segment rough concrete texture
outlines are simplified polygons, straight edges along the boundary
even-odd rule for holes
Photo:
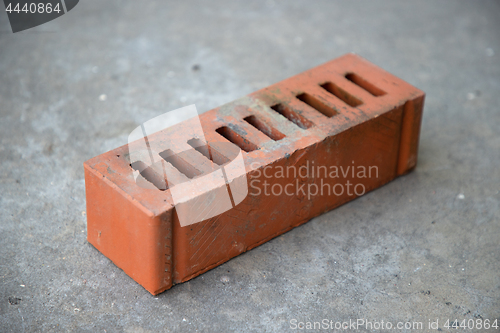
[[[0,168],[0,331],[155,332],[293,331],[289,321],[354,320],[361,318],[397,322],[439,320],[441,330],[446,319],[500,319],[500,193],[500,93],[500,3],[493,1],[421,1],[403,4],[399,1],[314,2],[240,1],[183,2],[89,1],[80,2],[69,14],[32,30],[12,35],[3,11],[0,16]],[[85,198],[82,161],[126,143],[127,136],[137,125],[161,113],[195,102],[200,110],[207,110],[351,51],[357,53],[427,93],[417,167],[415,171],[283,235],[155,298],[86,242]]]

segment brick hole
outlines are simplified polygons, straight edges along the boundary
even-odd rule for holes
[[[360,76],[354,73],[349,73],[345,75],[346,79],[347,79],[360,87],[372,95],[376,97],[385,95],[387,93],[364,79]]]
[[[296,97],[300,100],[316,110],[326,116],[329,117],[335,116],[338,112],[332,108],[331,108],[327,106],[321,102],[316,98],[306,93],[302,93],[296,96]]]
[[[302,129],[307,129],[315,125],[312,122],[305,118],[301,115],[293,111],[289,108],[286,106],[282,104],[277,104],[270,107],[270,108],[284,117]]]
[[[140,171],[140,175],[146,180],[151,183],[157,188],[162,191],[163,191],[169,188],[163,176],[161,176],[145,163],[141,161],[137,161],[129,165],[133,170]]]
[[[168,149],[158,154],[162,157],[162,158],[176,168],[176,169],[187,177],[191,179],[202,174],[202,172],[198,170],[193,166],[180,157],[177,153],[176,155],[172,150]]]
[[[228,127],[224,126],[217,129],[216,130],[217,134],[218,133],[229,141],[236,145],[246,152],[250,152],[258,149],[258,146],[251,142],[247,140],[234,131]]]
[[[223,165],[231,160],[219,152],[213,147],[201,140],[196,138],[194,138],[187,141],[187,143],[197,151],[199,152],[208,159],[218,165]]]
[[[360,106],[363,102],[357,98],[347,92],[333,83],[331,82],[327,82],[319,86],[323,88],[323,89],[335,96],[347,104],[352,107]]]
[[[245,117],[244,120],[251,125],[273,140],[276,141],[283,139],[285,135],[276,129],[265,122],[261,120],[254,115],[250,115],[252,116]]]

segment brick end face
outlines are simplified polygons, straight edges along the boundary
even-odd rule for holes
[[[425,96],[422,95],[405,103],[404,108],[404,114],[403,118],[400,148],[398,166],[398,175],[402,175],[412,170],[416,167],[417,161],[420,130],[423,112],[423,108]]]
[[[168,231],[171,227],[171,211],[159,216],[152,216],[134,204],[120,191],[95,170],[85,164],[85,175],[87,206],[87,240],[98,250],[110,259],[127,274],[151,293],[156,294],[171,287],[172,283],[171,274],[172,270],[171,259],[171,235]]]

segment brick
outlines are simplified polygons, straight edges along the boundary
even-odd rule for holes
[[[272,185],[282,189],[290,184],[331,187],[346,181],[362,185],[366,193],[413,169],[416,165],[420,126],[424,100],[423,92],[356,55],[348,54],[205,113],[199,117],[209,147],[200,146],[199,138],[181,141],[190,125],[182,122],[169,131],[161,131],[149,137],[149,141],[166,149],[160,154],[169,173],[168,182],[151,167],[145,169],[135,182],[129,158],[129,147],[125,145],[84,162],[86,184],[88,241],[152,294],[157,294],[177,283],[184,282],[313,218],[359,196],[355,192],[313,196],[297,191],[293,194],[265,195],[263,184],[266,180]],[[245,178],[250,186],[246,198],[239,192],[231,195],[244,198],[236,207],[198,223],[182,226],[175,209],[188,209],[173,204],[170,185],[180,184],[210,172],[234,158],[234,143],[241,148],[247,173],[231,176],[230,185]],[[341,179],[309,174],[305,176],[289,174],[286,178],[274,174],[277,170],[307,170],[308,165],[347,168],[376,166],[377,176],[359,177],[350,171]],[[205,188],[202,183],[197,192],[187,199],[198,203],[200,210],[208,208],[208,203],[202,200]],[[209,148],[214,164],[207,158]],[[228,167],[226,173],[235,172]]]

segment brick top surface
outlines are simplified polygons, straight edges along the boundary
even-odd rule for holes
[[[243,154],[247,173],[258,167],[267,165],[277,160],[285,158],[297,159],[301,157],[297,151],[376,117],[404,104],[408,100],[425,95],[422,91],[372,64],[359,56],[352,54],[348,54],[226,104],[200,115],[200,120],[206,139],[210,144],[221,142],[231,142],[216,131],[225,126],[231,131],[238,134],[243,143],[250,147]],[[174,207],[169,190],[149,189],[138,186],[133,177],[128,154],[128,144],[94,157],[84,163],[85,168],[99,176],[149,215],[156,216]],[[184,139],[190,128],[189,120],[147,137],[150,141],[178,153],[192,149]],[[210,161],[201,154],[193,150],[194,154],[189,154],[190,162],[203,173],[211,171]],[[246,121],[250,116],[254,116],[260,124],[280,138],[276,141]],[[222,147],[220,153],[224,155],[232,154]],[[186,177],[178,172],[179,181]]]

